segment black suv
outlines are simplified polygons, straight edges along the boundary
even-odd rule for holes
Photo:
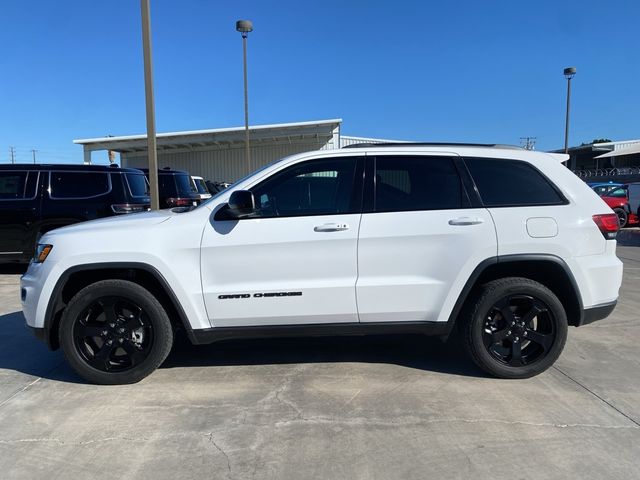
[[[166,166],[165,168],[158,170],[158,178],[159,200],[160,208],[185,207],[197,206],[201,200],[200,195],[192,178],[188,172],[177,170],[173,170]],[[148,178],[149,169],[141,169]]]
[[[37,239],[43,234],[55,228],[92,219],[147,210],[150,205],[148,183],[141,170],[120,168],[116,166],[32,164],[0,165],[0,262],[28,262],[33,254]]]

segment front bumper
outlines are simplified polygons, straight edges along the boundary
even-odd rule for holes
[[[599,320],[605,319],[612,313],[615,308],[617,304],[617,300],[615,301],[602,304],[592,307],[583,309],[579,322],[576,326],[581,326],[589,324]]]

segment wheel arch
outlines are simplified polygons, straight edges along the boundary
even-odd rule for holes
[[[551,290],[558,298],[564,307],[566,312],[569,326],[578,326],[583,324],[584,311],[582,301],[577,283],[570,269],[564,260],[556,255],[548,254],[516,254],[489,258],[479,264],[468,279],[459,296],[450,315],[448,322],[452,328],[466,303],[473,298],[479,287],[490,281],[507,277],[523,277],[539,282]]]
[[[187,317],[176,295],[164,277],[156,268],[149,264],[134,262],[117,262],[113,263],[102,263],[79,265],[67,269],[58,279],[51,295],[46,309],[44,323],[45,339],[47,346],[52,350],[59,349],[58,330],[61,315],[70,299],[84,287],[101,280],[114,279],[129,280],[142,286],[151,292],[163,306],[175,328],[184,328],[191,338],[191,328]]]

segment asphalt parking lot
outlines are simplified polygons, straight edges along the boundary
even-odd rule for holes
[[[248,341],[196,347],[180,342],[163,367],[137,385],[105,387],[86,385],[69,369],[60,352],[50,352],[24,328],[19,301],[19,274],[4,269],[0,282],[0,478],[118,478],[157,479],[169,478],[290,479],[419,478],[452,479],[482,478],[537,479],[543,478],[640,479],[640,229],[623,234],[617,253],[626,264],[620,302],[611,318],[579,329],[571,328],[565,352],[551,370],[530,380],[506,381],[486,377],[459,352],[433,339],[399,337]]]

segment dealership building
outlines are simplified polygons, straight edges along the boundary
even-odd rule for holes
[[[342,119],[332,119],[304,122],[268,125],[250,126],[250,164],[246,162],[245,131],[244,127],[162,133],[157,134],[158,166],[188,171],[192,175],[201,176],[207,180],[226,182],[232,182],[260,167],[285,156],[307,151],[334,149],[357,143],[373,143],[391,141],[382,139],[346,136],[341,135]],[[143,168],[148,167],[147,135],[133,135],[73,140],[77,144],[82,145],[84,150],[84,164],[90,164],[92,160],[92,153],[96,151],[105,151],[118,152],[121,166]]]

